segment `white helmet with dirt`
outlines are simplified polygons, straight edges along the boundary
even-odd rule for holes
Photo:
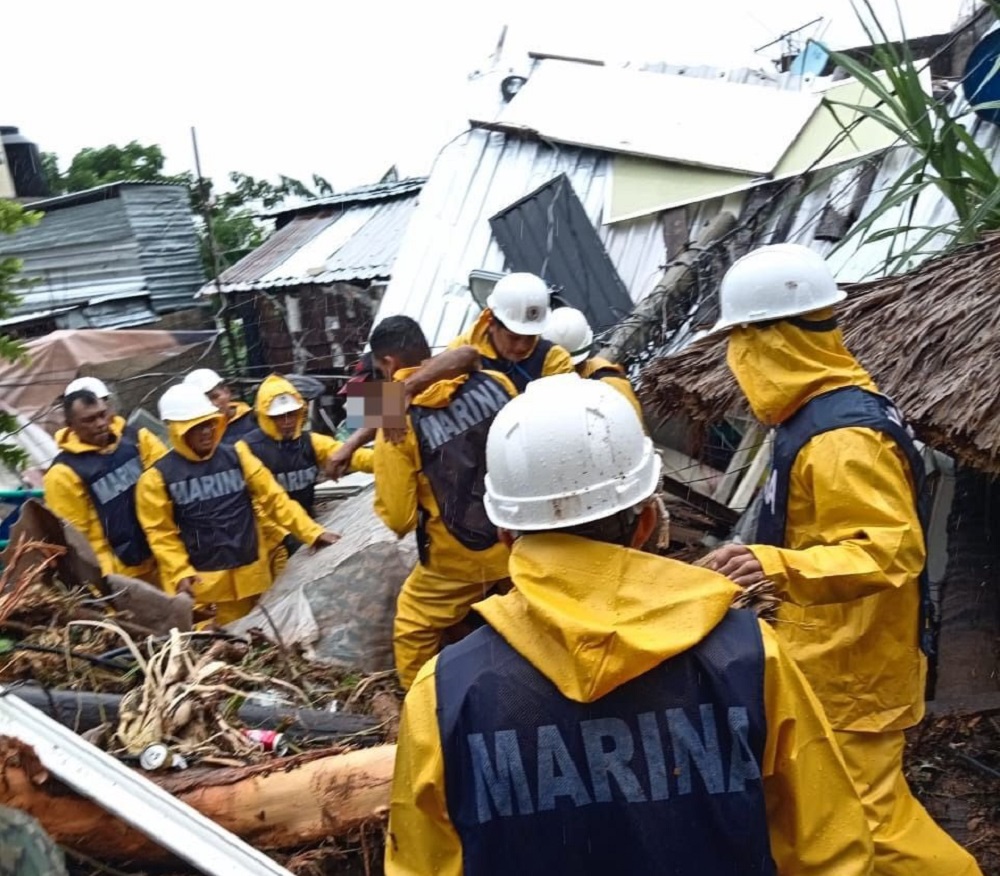
[[[210,416],[221,416],[218,410],[206,397],[204,393],[196,387],[184,383],[168,388],[159,400],[159,406],[160,419],[166,422],[184,422]]]
[[[589,358],[594,338],[594,334],[584,313],[572,307],[561,307],[551,311],[543,333],[543,338],[565,349],[570,355],[573,364],[577,365]]]
[[[88,376],[84,376],[73,380],[65,388],[63,395],[67,396],[75,392],[82,391],[90,391],[100,399],[106,399],[110,397],[110,391],[104,382],[95,377]]]
[[[208,393],[223,383],[223,379],[217,372],[212,369],[206,368],[192,370],[183,380],[184,385],[192,386],[202,393]]]
[[[559,529],[599,520],[636,506],[656,491],[662,464],[634,409],[622,393],[602,382],[580,379],[575,373],[546,377],[529,383],[525,392],[511,400],[497,415],[488,434],[485,507],[490,520],[498,526],[519,532]]]
[[[711,330],[712,334],[740,326],[802,315],[834,305],[844,300],[846,293],[839,289],[831,270],[821,255],[802,245],[785,243],[764,246],[752,251],[735,262],[723,277],[719,294],[720,318]]]
[[[497,282],[487,300],[487,306],[493,314],[507,329],[516,334],[528,336],[540,336],[544,328],[550,311],[550,291],[543,279],[531,273],[512,273],[503,277]]]

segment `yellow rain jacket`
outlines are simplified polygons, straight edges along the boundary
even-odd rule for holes
[[[299,412],[299,420],[293,437],[298,438],[302,433],[308,413],[304,400],[292,383],[280,375],[271,374],[261,384],[256,394],[255,409],[259,427],[263,433],[276,442],[281,441],[281,435],[272,417],[267,414],[267,410],[278,395],[288,394],[293,396],[304,405]],[[310,432],[310,438],[316,456],[317,464],[322,472],[328,459],[342,447],[343,443],[329,436]],[[367,448],[360,448],[352,455],[350,471],[374,472],[374,450]]]
[[[448,344],[448,349],[454,349],[461,346],[470,345],[475,347],[483,357],[493,359],[500,358],[489,337],[488,330],[493,313],[488,309],[484,309],[472,327]],[[557,345],[553,345],[546,355],[542,370],[542,376],[573,372],[574,368],[570,357],[567,351]]]
[[[510,571],[516,588],[508,595],[491,598],[474,607],[503,638],[572,701],[592,702],[698,643],[720,622],[737,589],[715,573],[653,555],[566,535],[546,534],[519,538],[511,552]],[[765,658],[763,693],[768,735],[761,765],[772,855],[782,876],[852,876],[871,873],[872,847],[863,812],[819,703],[769,627],[761,625]],[[436,712],[435,657],[424,666],[406,698],[399,735],[385,861],[386,876],[458,876],[463,872],[462,847],[447,811],[444,765]]]
[[[586,359],[575,367],[577,372],[583,379],[589,379],[599,371],[612,370],[618,374],[609,374],[597,378],[622,393],[628,400],[635,410],[641,422],[644,426],[644,418],[641,405],[622,367],[605,359],[596,356]]]
[[[262,530],[261,517],[256,514],[259,548],[258,561],[232,569],[213,571],[199,571],[193,567],[174,519],[172,502],[160,471],[154,466],[142,475],[137,486],[137,511],[151,548],[157,560],[164,590],[173,595],[180,580],[196,575],[200,580],[195,589],[196,604],[219,606],[218,622],[225,623],[247,612],[252,604],[252,598],[267,590],[271,583],[266,544]],[[324,532],[323,527],[311,520],[301,507],[290,499],[271,474],[240,442],[235,447],[248,489],[257,509],[307,544],[311,544]],[[169,435],[174,450],[186,459],[196,462],[200,459],[186,444],[183,437],[188,429],[210,419],[216,423],[215,447],[220,442],[226,426],[224,416],[218,414],[169,425]],[[233,604],[241,604],[238,613],[230,610]]]
[[[919,579],[926,555],[907,459],[892,439],[876,430],[852,427],[833,430],[816,436],[801,449],[790,474],[785,547],[750,545],[767,578],[775,582],[785,600],[776,629],[815,690],[834,729],[877,733],[914,726],[923,716],[926,661],[918,647]],[[810,332],[785,321],[766,328],[736,328],[729,337],[728,363],[758,420],[771,426],[784,422],[810,399],[832,390],[853,385],[876,392],[874,381],[845,348],[840,330]],[[808,318],[827,319],[833,312],[822,311]]]
[[[147,468],[167,453],[168,449],[156,435],[145,427],[141,427],[137,431],[139,449],[143,467]],[[61,427],[55,434],[55,440],[60,449],[65,449],[64,444],[71,441],[70,435],[72,431],[67,427]],[[116,436],[122,436],[127,426],[127,422],[122,416],[117,415],[112,418],[111,429]]]
[[[394,649],[396,666],[402,686],[408,687],[422,665],[440,650],[443,632],[466,618],[472,605],[485,597],[494,583],[507,578],[508,549],[500,542],[482,551],[473,551],[461,544],[447,528],[430,482],[423,472],[418,440],[409,419],[405,439],[398,444],[387,440],[380,429],[375,442],[375,510],[386,525],[401,537],[417,528],[419,507],[426,513],[425,530],[429,545],[427,563],[418,563],[404,584],[399,596],[394,624]],[[457,378],[439,381],[413,399],[413,405],[436,408],[445,407],[455,393],[468,379],[468,374]],[[513,384],[504,376],[495,372],[483,372],[498,382],[511,397],[517,394]],[[403,380],[417,369],[407,368],[396,372],[394,379]]]
[[[158,584],[155,557],[137,566],[126,566],[112,550],[86,486],[70,467],[58,462],[49,468],[44,477],[43,484],[45,502],[52,511],[75,527],[85,537],[97,556],[102,575],[119,574]],[[114,416],[110,428],[117,441],[104,449],[86,444],[67,426],[56,431],[55,438],[60,451],[71,453],[99,452],[112,453],[117,447],[126,426],[125,418]],[[138,431],[138,447],[143,468],[147,469],[168,451],[148,429],[143,428]]]
[[[423,474],[417,438],[408,417],[408,428],[404,439],[397,444],[387,440],[382,429],[377,435],[375,445],[375,511],[387,526],[401,537],[417,528],[418,506],[426,510],[428,516],[426,529],[431,546],[428,568],[439,575],[464,581],[494,581],[507,577],[508,549],[500,543],[484,551],[472,551],[466,548],[449,532],[441,518],[441,513],[429,481]],[[439,381],[413,399],[413,406],[444,407],[469,377],[464,375],[457,378]],[[503,375],[493,372],[485,372],[500,383],[512,397],[517,394],[513,384]],[[418,369],[404,368],[394,374],[394,380],[401,381]]]

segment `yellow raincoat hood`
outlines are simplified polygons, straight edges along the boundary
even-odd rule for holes
[[[184,440],[184,436],[188,430],[206,421],[211,420],[215,421],[215,433],[213,443],[213,453],[220,443],[226,428],[226,419],[220,412],[184,421],[172,421],[167,423],[170,442],[173,449],[186,459],[197,462],[210,458],[212,454],[207,457],[200,457],[194,453]]]
[[[696,644],[714,628],[728,609],[739,588],[714,572],[638,551],[568,535],[542,534],[520,537],[512,547],[509,568],[516,589],[507,595],[488,599],[474,607],[509,644],[557,686],[563,695],[577,702],[592,702]]]
[[[730,333],[727,354],[727,363],[744,393],[755,416],[766,425],[772,426],[782,423],[813,398],[830,391],[847,386],[857,386],[873,392],[878,391],[872,379],[846,348],[840,328],[821,331],[803,329],[787,319],[766,327],[737,327]],[[807,315],[805,319],[811,322],[830,320],[834,311],[827,309]]]
[[[299,438],[302,432],[308,412],[303,397],[290,381],[281,375],[270,374],[261,384],[257,391],[254,409],[259,427],[267,436],[276,441],[281,441],[281,434],[273,420],[267,412],[271,404],[277,396],[284,394],[293,395],[302,405],[299,414],[297,426],[293,438]]]

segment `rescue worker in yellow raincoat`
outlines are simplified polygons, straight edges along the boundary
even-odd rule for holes
[[[95,551],[102,575],[120,574],[158,584],[157,566],[136,513],[136,486],[142,471],[157,460],[155,445],[147,444],[145,454],[131,433],[123,435],[124,419],[113,416],[105,400],[86,388],[71,389],[71,383],[62,399],[66,426],[57,433],[60,451],[45,474],[43,483],[45,502],[53,512],[79,530]]]
[[[127,424],[125,418],[119,415],[114,407],[111,391],[103,381],[95,377],[85,376],[73,380],[66,387],[63,393],[63,397],[82,389],[89,390],[106,403],[111,419],[111,428],[114,433],[127,437],[139,446],[144,468],[148,468],[155,461],[167,453],[168,449],[156,435],[146,427],[135,427]],[[55,432],[55,439],[59,447],[68,437],[69,426],[67,426]]]
[[[584,313],[572,307],[561,307],[552,311],[545,325],[542,337],[567,351],[578,375],[584,379],[601,380],[622,393],[633,407],[642,423],[643,413],[641,405],[622,366],[601,357],[591,355],[595,336]]]
[[[438,381],[416,396],[405,414],[406,432],[402,442],[390,442],[381,428],[375,443],[376,511],[388,527],[401,537],[416,529],[419,561],[401,589],[394,626],[394,653],[401,686],[408,688],[420,667],[440,650],[443,633],[465,619],[472,605],[486,596],[507,574],[508,551],[486,516],[482,501],[486,435],[495,415],[517,393],[508,379],[494,372],[476,371],[455,378]],[[402,382],[430,353],[421,327],[409,317],[397,316],[385,319],[373,330],[370,340],[373,358],[382,373]]]
[[[256,394],[255,411],[259,427],[241,440],[248,448],[270,471],[292,499],[299,503],[310,517],[315,517],[315,487],[330,458],[344,445],[332,437],[304,430],[308,413],[305,401],[293,384],[281,375],[271,374],[261,384]],[[301,544],[284,529],[269,527],[265,534],[271,557],[271,570],[275,578],[284,568],[290,556]],[[373,450],[361,447],[352,454],[350,471],[373,472]]]
[[[245,402],[233,399],[232,391],[219,374],[212,369],[202,368],[191,371],[184,379],[183,383],[192,386],[205,394],[208,399],[226,418],[226,425],[222,440],[223,444],[232,444],[245,437],[257,428],[257,422],[252,408]]]
[[[715,330],[729,332],[727,361],[758,420],[775,428],[771,470],[766,485],[755,545],[725,545],[707,558],[708,565],[744,587],[764,578],[774,581],[784,600],[776,630],[811,683],[825,709],[866,810],[875,842],[876,874],[887,876],[967,876],[981,873],[974,859],[938,827],[910,792],[903,774],[904,730],[917,724],[924,714],[925,654],[932,646],[925,566],[923,464],[900,414],[846,348],[831,307],[844,298],[823,258],[803,246],[782,244],[759,248],[733,264],[720,289],[721,318]]]
[[[486,509],[511,549],[512,591],[475,606],[487,624],[424,665],[405,700],[395,765],[385,863],[386,876],[509,874],[513,876],[660,876],[860,876],[871,873],[872,847],[864,813],[817,699],[772,630],[750,610],[730,608],[738,588],[716,573],[634,549],[645,542],[658,521],[653,495],[660,477],[660,461],[629,403],[603,382],[559,376],[534,382],[497,415],[487,438]]]
[[[471,329],[451,342],[448,349],[471,345],[480,352],[482,368],[502,373],[509,378],[519,392],[523,392],[529,382],[543,376],[573,372],[573,365],[566,350],[540,337],[550,313],[550,291],[541,277],[528,273],[512,273],[500,278],[487,300],[487,306]]]
[[[226,420],[197,388],[181,384],[167,389],[160,401],[160,416],[168,425],[173,450],[142,475],[137,488],[138,515],[158,563],[164,590],[170,594],[191,592],[197,607],[216,606],[215,621],[222,625],[245,615],[271,583],[261,524],[255,512],[255,504],[277,524],[317,549],[336,542],[339,536],[322,530],[279,486],[269,471],[242,445],[221,444]]]
[[[330,457],[342,447],[342,442],[326,435],[304,430],[308,413],[304,399],[292,383],[280,375],[271,374],[262,382],[256,394],[255,407],[258,428],[242,439],[254,455],[264,463],[291,498],[297,501],[310,516],[314,516],[315,486]],[[360,447],[353,453],[350,471],[373,472],[374,451]]]

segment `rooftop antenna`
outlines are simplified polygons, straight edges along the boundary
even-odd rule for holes
[[[800,26],[782,33],[777,38],[754,50],[755,54],[776,45],[781,44],[781,57],[796,54],[802,49],[802,41],[797,36],[803,31],[824,21],[824,17],[820,16]],[[776,63],[780,65],[780,60]]]

